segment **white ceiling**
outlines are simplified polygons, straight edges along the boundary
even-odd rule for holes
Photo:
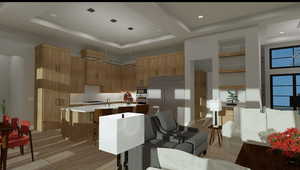
[[[69,3],[30,3],[8,3],[0,4],[0,24],[5,27],[17,29],[21,31],[27,32],[41,36],[80,42],[92,46],[106,48],[120,54],[128,53],[178,44],[191,37],[204,35],[210,33],[243,27],[264,22],[264,21],[285,16],[287,12],[300,10],[299,4],[285,3],[120,3],[102,3],[91,2]],[[95,13],[89,13],[85,10],[89,8],[95,8]],[[204,15],[204,19],[198,20],[197,15]],[[109,22],[113,18],[119,21],[115,23]],[[134,27],[132,31],[128,30],[127,27]],[[226,22],[226,26],[222,25]]]
[[[221,22],[225,22],[232,19],[254,15],[271,10],[288,6],[293,3],[232,3],[226,2],[228,3],[160,3],[161,7],[162,7],[172,15],[185,23],[190,29],[194,30],[202,26]],[[201,15],[205,17],[199,21],[198,16]]]
[[[263,42],[261,43],[265,44],[276,43],[288,41],[299,40],[300,38],[300,16],[298,19],[294,19],[275,23],[266,25],[262,30],[261,35]]]

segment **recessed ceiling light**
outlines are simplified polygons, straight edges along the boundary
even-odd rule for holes
[[[118,20],[114,19],[109,20],[113,23],[118,22],[116,21]]]
[[[56,17],[57,15],[53,13],[51,13],[50,16],[52,17]]]
[[[133,30],[133,27],[128,27],[128,30]]]
[[[95,12],[95,9],[91,8],[88,8],[87,11],[91,13]]]
[[[203,15],[199,15],[198,18],[199,19],[203,19],[205,17]]]
[[[280,34],[284,34],[286,32],[281,32],[283,31],[279,32]]]

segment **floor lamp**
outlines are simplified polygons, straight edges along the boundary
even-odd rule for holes
[[[125,113],[117,114],[105,116],[99,116],[99,150],[111,153],[117,156],[117,162],[118,170],[122,170],[121,158],[121,154],[125,152],[124,164],[123,166],[125,170],[128,170],[128,151],[140,145],[144,144],[144,114],[127,112]]]

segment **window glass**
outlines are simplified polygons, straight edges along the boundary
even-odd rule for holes
[[[296,57],[300,57],[300,47],[296,47],[298,48],[294,48],[294,56]]]
[[[293,85],[293,76],[291,75],[288,75],[284,76],[273,76],[272,79],[273,86],[284,85]],[[299,86],[300,84],[300,75],[299,77]]]
[[[279,95],[288,96],[292,96],[293,94],[293,86],[276,86],[278,87],[273,87],[273,95]]]
[[[273,96],[273,105],[276,106],[282,106],[289,107],[290,105],[290,98],[289,96],[285,97],[281,96]]]
[[[300,75],[296,75],[296,85],[300,85]]]
[[[273,59],[276,58],[291,57],[293,57],[293,48],[284,48],[282,49],[275,49],[271,51],[271,54]]]
[[[293,65],[293,58],[281,58],[277,59],[272,59],[272,67],[292,67]]]

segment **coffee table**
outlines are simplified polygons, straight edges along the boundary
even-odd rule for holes
[[[299,166],[290,165],[287,160],[287,158],[283,155],[279,153],[275,153],[270,150],[270,147],[251,144],[247,143],[243,143],[243,145],[239,154],[237,158],[236,163],[242,166],[250,168],[252,170],[300,170]]]

